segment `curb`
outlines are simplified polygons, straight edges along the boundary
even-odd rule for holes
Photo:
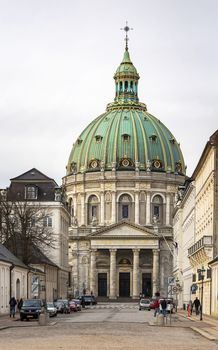
[[[216,339],[216,338],[205,331],[201,329],[194,327],[190,327],[192,330],[198,333],[207,339],[211,341],[215,341]]]

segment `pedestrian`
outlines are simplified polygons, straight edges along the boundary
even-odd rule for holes
[[[12,315],[14,319],[15,316],[15,313],[16,309],[15,311],[17,303],[17,302],[15,298],[13,297],[12,296],[9,302],[10,308],[10,318]]]
[[[199,313],[200,302],[198,298],[199,297],[196,297],[193,303],[195,308],[196,315],[200,314]]]
[[[161,300],[160,303],[162,313],[164,317],[166,317],[167,311],[167,302],[165,298]]]
[[[158,313],[159,315],[159,305],[160,307],[159,301],[157,298],[154,302],[153,307],[154,305],[154,316],[155,318]]]
[[[21,298],[18,303],[18,310],[20,311],[22,307],[23,303],[23,299]]]

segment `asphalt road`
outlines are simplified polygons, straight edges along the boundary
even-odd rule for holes
[[[55,350],[60,349],[64,350],[68,349],[81,350],[106,350],[110,349],[117,350],[143,350],[147,349],[156,350],[162,349],[173,350],[196,350],[218,350],[217,344],[204,338],[190,329],[187,321],[174,315],[172,321],[172,326],[159,327],[150,325],[153,321],[153,311],[139,311],[136,305],[132,304],[108,304],[95,307],[91,307],[79,312],[68,315],[59,315],[51,320],[56,323],[49,326],[38,326],[36,321],[30,321],[30,327],[18,327],[5,329],[0,332],[0,350],[19,350],[24,349],[33,350]]]

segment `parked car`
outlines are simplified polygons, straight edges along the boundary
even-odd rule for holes
[[[77,307],[77,311],[82,311],[82,309],[81,300],[77,299],[72,299],[71,301],[75,302]]]
[[[38,319],[39,317],[39,316],[43,310],[43,303],[41,299],[27,299],[23,301],[23,304],[20,311],[20,319],[22,322],[25,318],[26,320],[33,319]]]
[[[139,310],[146,310],[150,311],[150,299],[142,299],[144,298],[140,299],[139,304]]]
[[[46,310],[49,314],[50,317],[55,316],[57,316],[57,309],[53,302],[47,302],[46,305]]]
[[[63,313],[70,313],[70,310],[69,303],[68,299],[58,299],[57,302],[62,302],[64,305]]]
[[[62,300],[60,301],[55,301],[54,304],[57,309],[58,314],[59,313],[62,313],[63,314],[65,310],[65,305],[63,301]]]
[[[83,301],[84,300],[85,305],[96,305],[97,303],[96,297],[92,295],[82,295],[84,296],[80,296],[79,299],[80,299],[82,304]]]
[[[78,310],[77,309],[77,305],[75,301],[69,301],[69,304],[70,312],[77,312]]]

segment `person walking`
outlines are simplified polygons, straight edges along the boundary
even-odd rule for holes
[[[161,300],[160,303],[162,313],[164,317],[166,317],[167,311],[167,302],[165,298]]]
[[[12,297],[9,302],[10,308],[10,318],[12,315],[14,319],[15,315],[15,313],[16,309],[15,311],[17,303],[17,302],[15,298],[13,297]]]
[[[23,299],[21,298],[18,303],[18,310],[20,311],[22,307],[23,303]]]
[[[199,297],[196,297],[193,303],[195,308],[196,315],[199,315],[199,312],[200,302],[198,298]]]
[[[160,303],[159,305],[159,300],[157,299],[155,300],[153,306],[154,304],[154,316],[155,318],[158,313],[159,315],[159,307]]]

